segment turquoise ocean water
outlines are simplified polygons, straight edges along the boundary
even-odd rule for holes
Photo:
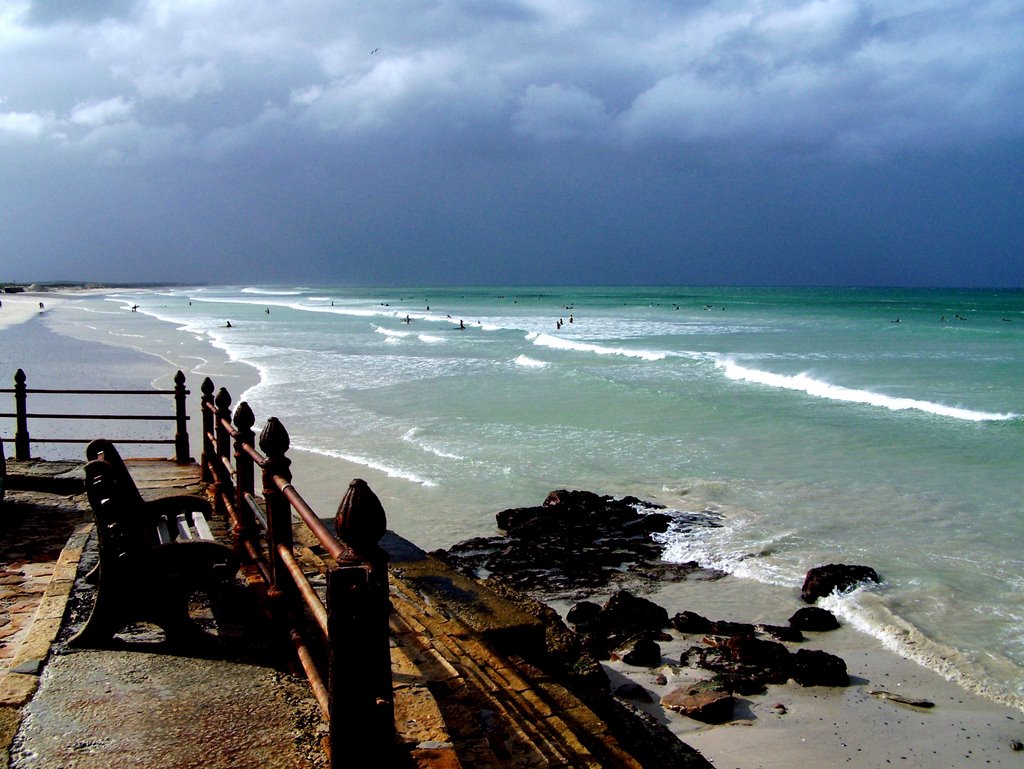
[[[872,289],[546,288],[397,289],[206,287],[111,296],[121,312],[131,304],[258,367],[262,383],[242,395],[260,416],[281,416],[296,446],[370,467],[417,491],[416,513],[399,511],[396,526],[428,547],[445,546],[468,536],[493,534],[495,510],[538,503],[550,489],[566,487],[651,498],[676,510],[702,513],[709,525],[696,533],[667,535],[666,556],[721,568],[740,577],[794,588],[815,563],[844,562],[872,565],[885,584],[830,603],[840,615],[897,650],[969,686],[1020,706],[1024,693],[1024,292]]]

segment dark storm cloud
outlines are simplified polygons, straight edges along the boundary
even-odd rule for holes
[[[1005,0],[872,2],[867,0],[709,0],[702,2],[559,0],[423,0],[323,3],[318,0],[182,2],[155,0],[66,3],[13,0],[0,7],[0,169],[0,202],[9,214],[0,238],[7,252],[34,249],[49,256],[52,271],[71,265],[74,245],[97,252],[121,244],[172,274],[181,243],[219,253],[255,249],[274,265],[284,251],[312,269],[346,251],[334,275],[366,262],[365,279],[386,279],[442,265],[447,280],[468,269],[479,278],[549,279],[553,264],[571,272],[585,258],[621,280],[618,258],[640,243],[654,256],[641,270],[645,280],[687,280],[687,267],[704,280],[786,275],[863,281],[867,263],[881,282],[907,275],[883,258],[892,243],[906,242],[915,269],[941,263],[938,219],[961,211],[971,232],[986,232],[978,258],[989,266],[1008,263],[1007,248],[1020,254],[1019,229],[997,201],[1019,201],[1019,185],[992,186],[1019,171],[1024,83],[1024,9]],[[905,191],[892,204],[906,213],[889,223],[893,236],[865,233],[865,215],[888,181]],[[997,202],[987,213],[970,204],[953,211],[935,193],[935,184]],[[109,205],[132,227],[97,228]],[[987,280],[1020,281],[1020,270],[983,271]],[[786,270],[761,269],[754,255],[785,263]],[[1002,169],[987,183],[972,168]],[[839,257],[857,243],[862,263]],[[821,198],[836,194],[844,206],[824,206]],[[86,177],[92,194],[72,195]],[[801,221],[809,206],[825,219]]]

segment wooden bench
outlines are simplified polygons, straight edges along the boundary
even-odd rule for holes
[[[116,634],[135,622],[150,622],[159,626],[171,644],[207,643],[213,640],[189,617],[189,603],[194,591],[208,592],[219,583],[232,578],[238,570],[238,560],[230,547],[215,541],[206,519],[209,504],[204,510],[199,497],[176,497],[174,504],[143,501],[124,463],[111,462],[104,458],[90,460],[85,467],[87,495],[95,517],[99,551],[96,599],[86,624],[69,643],[78,646],[103,646],[109,644]],[[195,510],[182,509],[188,501],[201,509]]]
[[[130,501],[138,506],[139,512],[157,523],[160,519],[175,518],[179,512],[202,511],[206,519],[212,514],[212,506],[206,498],[194,495],[170,495],[147,501],[143,498],[115,444],[107,439],[97,439],[90,442],[86,449],[86,456],[89,461],[101,459],[110,464]]]

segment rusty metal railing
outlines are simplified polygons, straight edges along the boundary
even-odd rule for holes
[[[253,412],[244,400],[231,412],[231,397],[223,387],[214,396],[214,385],[208,377],[202,384],[203,449],[201,466],[203,479],[213,485],[216,509],[231,521],[235,545],[242,559],[252,565],[266,584],[273,613],[285,627],[329,727],[330,766],[340,768],[360,747],[373,751],[375,767],[394,766],[395,729],[390,654],[387,555],[378,544],[386,529],[386,514],[379,500],[363,480],[352,480],[337,510],[333,534],[292,484],[291,461],[286,455],[290,441],[286,428],[274,417],[269,418],[256,441]],[[308,528],[327,554],[326,597],[322,598],[306,576],[294,552],[293,514]],[[255,467],[262,472],[262,497],[256,497]],[[307,637],[310,627],[318,637],[315,644]]]
[[[32,459],[31,444],[88,444],[95,435],[79,438],[30,438],[28,419],[59,420],[112,420],[145,421],[175,421],[176,431],[173,438],[159,439],[118,438],[118,443],[141,444],[170,444],[175,446],[175,460],[180,463],[190,462],[187,426],[186,399],[190,392],[185,386],[185,375],[179,370],[174,378],[175,388],[170,390],[64,389],[28,388],[26,374],[21,368],[14,375],[15,388],[0,389],[0,393],[14,394],[15,412],[0,413],[0,418],[14,418],[16,427],[13,441],[15,446],[14,459],[23,461]],[[141,414],[53,413],[28,411],[28,397],[30,395],[113,396],[172,396],[175,404],[174,415]]]

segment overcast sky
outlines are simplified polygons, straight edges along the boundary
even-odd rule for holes
[[[785,284],[1024,286],[1024,2],[1016,0],[123,0],[0,0],[0,281],[71,279],[245,283],[442,284],[466,283]]]

